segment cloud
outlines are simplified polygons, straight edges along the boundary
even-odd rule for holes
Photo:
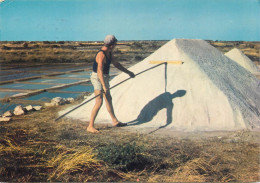
[[[6,0],[0,0],[0,3],[4,2]]]

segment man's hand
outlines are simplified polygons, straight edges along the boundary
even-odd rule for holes
[[[110,90],[106,88],[103,88],[104,91],[103,91],[106,99],[109,101],[112,101],[112,96],[111,98]]]
[[[129,71],[129,73],[128,73],[131,78],[134,78],[135,76],[135,74],[133,72]]]
[[[109,90],[105,87],[103,87],[103,90],[106,95],[108,91]]]
[[[127,74],[132,78],[136,77],[135,76],[135,74],[124,67],[118,62],[113,60],[112,61],[113,65],[120,70]]]

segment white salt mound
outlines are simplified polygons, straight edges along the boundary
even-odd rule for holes
[[[250,72],[255,74],[260,73],[260,71],[258,67],[253,63],[251,59],[249,59],[243,52],[242,53],[239,49],[235,48],[230,51],[224,54],[232,60],[239,64],[243,67]]]
[[[175,130],[186,131],[212,131],[221,130],[258,129],[260,126],[260,82],[250,73],[203,40],[174,39],[163,46],[141,62],[128,69],[139,75],[134,78],[126,81],[111,90],[115,112],[119,120],[123,122],[127,122],[129,126],[138,127],[170,128]],[[70,113],[67,117],[85,121],[89,121],[91,111],[95,102],[94,100]],[[111,123],[111,119],[103,104],[96,119],[96,123]],[[184,65],[164,64],[154,68],[154,64],[148,62],[154,60],[168,61],[175,60],[180,60],[184,62]],[[123,73],[113,79],[109,84],[112,86],[130,77]],[[72,109],[72,107],[60,112],[60,115]]]

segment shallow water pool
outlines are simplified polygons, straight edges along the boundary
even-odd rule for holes
[[[0,91],[0,98],[9,97],[13,95],[20,93],[18,92],[8,92]]]
[[[72,79],[53,79],[49,78],[51,79],[37,79],[29,80],[29,82],[33,82],[44,83],[42,84],[47,83],[56,83],[65,84],[77,82],[82,80]]]
[[[46,85],[32,84],[16,83],[11,83],[13,84],[8,84],[0,85],[0,88],[18,89],[32,90],[41,89],[49,88],[54,86],[56,85]]]
[[[75,78],[84,78],[89,79],[90,77],[90,75],[85,75],[71,74],[66,74],[64,75],[60,75],[57,77],[62,77]]]
[[[75,85],[73,86],[72,86],[60,89],[60,91],[64,91],[71,92],[69,91],[74,92],[93,92],[94,90],[92,85]]]
[[[5,75],[0,76],[0,81],[8,81],[16,79],[20,79],[29,77],[38,76],[44,75],[47,73],[15,73],[17,74]]]

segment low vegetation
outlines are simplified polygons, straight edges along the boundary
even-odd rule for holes
[[[74,63],[91,62],[95,55],[97,51],[103,44],[100,42],[51,42],[47,41],[41,42],[26,42],[18,41],[16,42],[0,42],[1,55],[0,59],[0,63],[4,64],[17,63],[29,64],[38,63]],[[130,41],[126,42],[120,42],[117,47],[115,51],[116,55],[120,55],[120,61],[139,61],[146,57],[161,46],[166,41],[143,41],[137,42]]]
[[[31,113],[25,116],[15,117],[13,121],[8,123],[1,123],[0,130],[0,160],[1,164],[0,173],[0,181],[25,182],[51,181],[74,182],[83,182],[92,181],[101,182],[121,181],[176,182],[239,182],[245,181],[250,182],[259,181],[259,137],[258,132],[250,132],[242,131],[238,132],[186,133],[159,131],[150,134],[146,131],[137,132],[130,128],[115,128],[105,125],[96,125],[101,131],[99,135],[86,133],[86,124],[82,122],[65,119],[57,122],[53,121],[60,107],[45,109],[41,112]]]
[[[102,42],[67,42],[61,41],[25,42],[21,41],[11,42],[6,42],[2,41],[0,44],[1,55],[0,59],[0,63],[4,64],[13,63],[11,64],[18,63],[28,64],[39,63],[74,63],[91,62],[95,55],[97,50],[102,46]],[[123,42],[119,42],[115,52],[119,60],[124,61],[139,61],[145,58],[168,41],[125,41]],[[239,49],[245,53],[251,60],[257,64],[259,64],[259,54],[260,44],[259,42],[231,41],[207,41],[212,45],[224,53],[229,51],[235,47]]]

